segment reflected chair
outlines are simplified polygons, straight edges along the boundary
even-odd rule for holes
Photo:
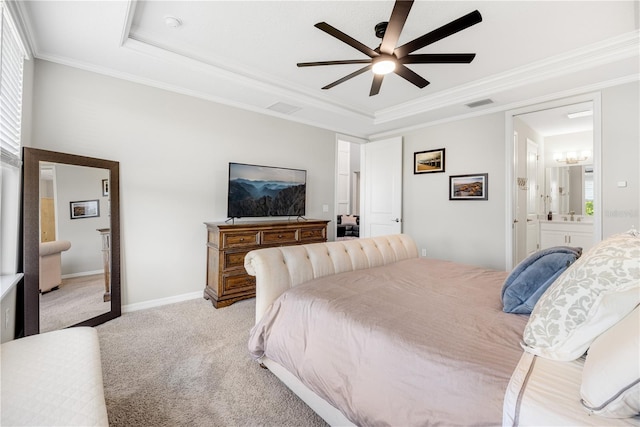
[[[68,250],[71,246],[71,242],[66,240],[57,240],[59,241],[46,242],[40,243],[40,248],[39,252],[40,256],[39,269],[39,288],[42,293],[50,291],[58,287],[61,283],[61,253]]]

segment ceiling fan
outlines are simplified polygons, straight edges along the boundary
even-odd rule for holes
[[[406,64],[449,63],[470,63],[475,57],[475,53],[421,54],[412,54],[413,52],[483,21],[480,12],[476,10],[415,39],[401,46],[395,47],[414,1],[396,0],[389,22],[378,23],[375,27],[375,35],[383,40],[377,48],[372,49],[325,22],[315,23],[316,27],[368,56],[370,59],[341,60],[297,63],[297,67],[352,64],[369,64],[364,67],[337,80],[321,88],[329,89],[367,71],[372,70],[374,75],[369,96],[377,95],[380,90],[384,75],[393,72],[420,88],[427,86],[429,82],[406,66]]]

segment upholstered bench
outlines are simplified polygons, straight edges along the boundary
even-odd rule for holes
[[[92,327],[76,327],[27,337],[4,343],[0,346],[1,385],[1,414],[0,425],[15,426],[33,425],[42,426],[109,426],[104,395],[99,343],[97,333]]]

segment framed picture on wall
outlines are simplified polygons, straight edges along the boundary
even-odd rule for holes
[[[414,153],[414,174],[445,172],[445,148],[440,149],[417,152]]]
[[[474,174],[450,176],[449,187],[449,200],[488,200],[488,176],[487,172],[482,174]]]
[[[89,200],[87,201],[80,201],[70,202],[70,218],[73,219],[88,218],[95,217],[99,217],[99,200]]]
[[[109,180],[107,179],[103,179],[102,182],[102,196],[107,197],[109,196]]]

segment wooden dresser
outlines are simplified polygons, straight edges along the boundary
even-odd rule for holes
[[[244,257],[249,251],[261,248],[322,242],[327,241],[327,228],[328,220],[292,220],[290,221],[271,221],[247,223],[205,223],[207,230],[207,282],[204,292],[204,298],[209,299],[216,308],[224,307],[243,299],[255,297],[255,277],[248,275],[244,268]]]

